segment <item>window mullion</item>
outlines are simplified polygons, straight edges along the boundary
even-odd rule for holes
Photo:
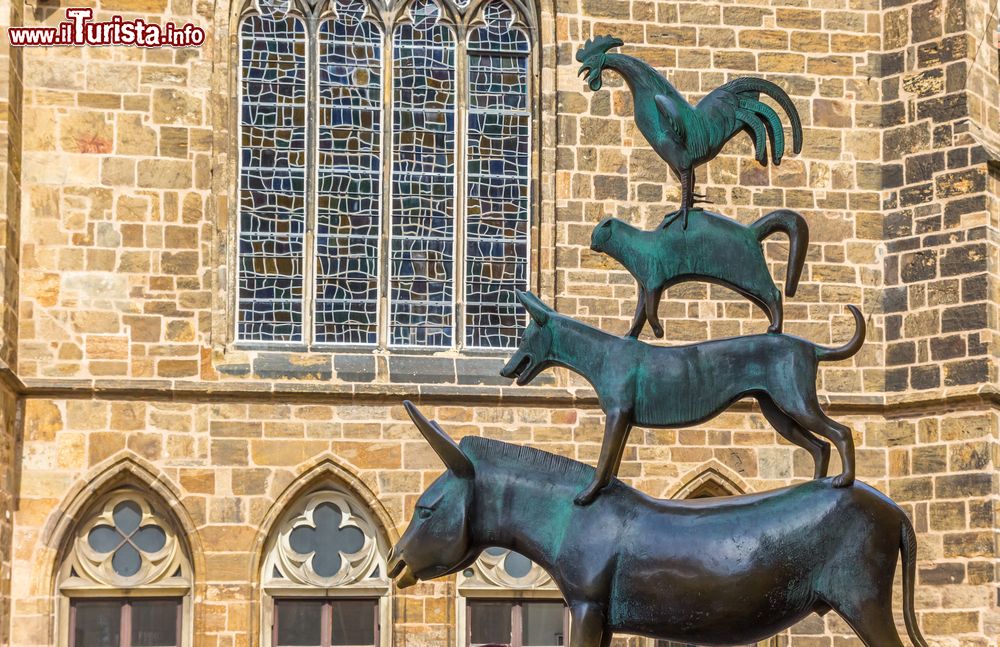
[[[392,167],[394,151],[393,142],[393,125],[395,120],[393,59],[395,31],[395,25],[387,22],[383,34],[383,44],[381,54],[381,60],[383,84],[382,91],[382,127],[380,147],[381,170],[380,187],[380,226],[381,234],[379,244],[380,257],[378,267],[377,347],[383,349],[389,346],[389,299],[391,268],[392,196]]]
[[[331,647],[332,643],[333,621],[333,601],[329,599],[325,601],[323,609],[323,621],[324,628],[321,637],[321,641],[322,647]]]
[[[315,288],[316,278],[315,274],[317,249],[316,245],[318,173],[318,126],[319,98],[318,85],[319,81],[318,66],[319,58],[318,15],[321,10],[317,7],[306,21],[307,28],[306,41],[306,158],[305,181],[305,238],[303,248],[303,301],[302,308],[303,342],[310,345],[314,342]]]
[[[522,647],[523,638],[522,617],[523,610],[520,602],[514,602],[511,606],[512,620],[511,624],[512,630],[511,647]]]
[[[453,347],[462,348],[465,344],[466,238],[466,211],[468,186],[467,179],[467,127],[469,103],[469,84],[465,30],[456,29],[456,42],[455,46],[456,58],[455,76],[456,108],[455,167],[454,242],[453,295],[455,304],[453,309],[455,337],[453,341]]]
[[[123,647],[131,647],[131,602],[125,599],[122,604],[120,619],[120,629],[119,644]]]

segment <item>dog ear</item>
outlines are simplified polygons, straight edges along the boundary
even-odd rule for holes
[[[543,326],[548,322],[551,310],[543,302],[530,292],[522,291],[518,291],[517,294],[518,299],[527,310],[532,318],[538,325]]]

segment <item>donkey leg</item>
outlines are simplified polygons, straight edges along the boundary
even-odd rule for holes
[[[822,478],[826,476],[828,471],[830,455],[830,444],[816,437],[802,428],[797,423],[778,408],[771,399],[762,395],[758,400],[763,415],[774,428],[786,439],[809,452],[814,461],[814,478]]]
[[[664,330],[658,316],[658,307],[664,288],[661,286],[660,288],[651,290],[645,304],[645,318],[650,324],[656,337],[661,339],[664,335]]]
[[[645,322],[645,313],[646,291],[641,282],[637,281],[638,289],[638,299],[637,306],[631,327],[626,336],[628,337],[637,338],[641,332]]]
[[[834,609],[851,627],[864,644],[868,647],[904,647],[895,624],[891,608],[891,588],[888,603],[880,595],[873,598],[857,600],[831,605]]]
[[[605,635],[604,620],[604,614],[598,605],[590,603],[581,603],[570,606],[570,647],[604,647],[608,642]]]
[[[631,428],[631,413],[619,410],[608,410],[606,417],[606,425],[603,441],[594,479],[574,500],[577,505],[588,505],[595,499],[601,489],[605,487],[617,473],[622,456],[624,446]]]

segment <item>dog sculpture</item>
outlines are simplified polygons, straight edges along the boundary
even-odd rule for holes
[[[770,321],[768,332],[781,333],[783,320],[782,295],[771,278],[760,242],[775,233],[782,232],[789,237],[789,253],[785,284],[786,297],[794,296],[802,271],[808,245],[808,227],[803,217],[794,211],[780,209],[766,215],[747,226],[721,215],[705,211],[702,217],[693,220],[687,229],[662,224],[652,231],[641,230],[615,218],[605,218],[593,230],[590,249],[610,255],[628,269],[639,284],[639,301],[628,337],[638,337],[647,320],[658,338],[664,334],[657,312],[660,299],[665,289],[681,281],[700,280],[725,286],[741,294],[766,312]]]
[[[448,469],[420,497],[410,524],[388,558],[388,573],[401,588],[466,569],[489,546],[515,549],[547,571],[562,592],[571,616],[569,647],[607,647],[616,632],[704,645],[748,644],[768,638],[813,613],[824,614],[832,609],[840,614],[868,647],[903,647],[892,614],[893,580],[898,558],[902,559],[902,608],[907,633],[915,647],[926,647],[914,614],[916,536],[909,519],[890,499],[863,483],[836,489],[827,478],[760,494],[691,501],[656,500],[614,480],[597,503],[584,508],[572,505],[573,495],[594,476],[591,466],[538,450],[477,437],[465,437],[459,445],[407,401],[409,415]]]
[[[577,497],[577,504],[588,505],[617,473],[632,425],[651,427],[685,427],[713,418],[742,397],[752,396],[758,400],[763,414],[783,437],[810,452],[815,463],[815,478],[827,475],[830,445],[811,434],[822,435],[836,444],[844,469],[832,482],[836,488],[851,485],[855,474],[854,445],[850,429],[826,416],[819,404],[815,384],[819,362],[845,359],[855,354],[864,342],[865,326],[861,312],[849,305],[857,328],[854,336],[843,348],[827,349],[800,338],[783,334],[764,334],[730,338],[677,347],[656,347],[629,337],[619,338],[552,311],[533,294],[521,291],[517,295],[532,317],[515,353],[500,372],[503,377],[514,378],[519,386],[528,383],[548,366],[562,366],[580,374],[595,388],[607,422],[594,481]]]

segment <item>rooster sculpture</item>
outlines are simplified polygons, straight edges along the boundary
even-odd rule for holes
[[[793,151],[799,153],[802,145],[801,123],[796,108],[787,94],[773,82],[751,77],[737,78],[712,91],[693,108],[664,76],[640,59],[608,51],[624,44],[620,39],[607,35],[588,40],[576,54],[576,59],[582,64],[578,74],[585,74],[590,90],[597,91],[602,87],[602,71],[612,69],[623,77],[632,92],[636,124],[657,154],[666,161],[681,183],[681,209],[663,223],[667,226],[681,215],[687,229],[688,211],[694,207],[695,200],[703,201],[705,196],[695,193],[695,168],[714,158],[728,141],[743,130],[752,135],[757,162],[767,165],[767,144],[770,137],[771,161],[778,166],[784,154],[785,140],[782,124],[776,111],[759,100],[761,92],[772,99],[787,113],[791,126]]]

